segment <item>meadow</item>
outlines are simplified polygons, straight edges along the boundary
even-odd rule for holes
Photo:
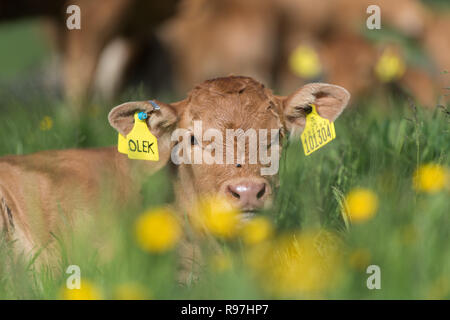
[[[115,214],[107,205],[98,224],[87,226],[71,237],[71,251],[65,251],[65,243],[54,237],[63,252],[58,264],[37,269],[33,260],[20,259],[11,265],[9,246],[2,240],[0,246],[0,299],[58,299],[62,298],[129,299],[240,299],[300,298],[345,299],[450,299],[450,218],[449,193],[450,109],[448,105],[439,105],[432,109],[424,109],[402,95],[376,91],[363,101],[354,101],[336,122],[336,139],[310,156],[304,156],[300,141],[286,141],[280,165],[280,185],[273,208],[262,214],[262,218],[251,227],[237,230],[224,236],[217,234],[223,253],[207,252],[204,258],[205,264],[200,279],[181,287],[176,281],[176,242],[163,250],[143,246],[137,230],[140,217],[157,212],[163,206],[174,201],[168,170],[162,170],[145,182],[142,188],[142,204]],[[79,123],[71,118],[66,103],[56,94],[28,86],[26,90],[2,84],[0,92],[0,155],[24,154],[51,149],[82,148],[115,145],[117,136],[107,121],[107,114],[114,104],[99,101],[91,105],[88,113]],[[69,265],[78,265],[81,269],[82,289],[75,293],[64,289],[68,276],[66,270]],[[368,265],[380,266],[381,289],[368,289]],[[141,87],[123,95],[117,102],[149,98],[148,93]]]

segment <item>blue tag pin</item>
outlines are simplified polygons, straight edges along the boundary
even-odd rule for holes
[[[148,116],[147,113],[143,112],[139,112],[138,115],[139,120],[143,120],[147,119]]]

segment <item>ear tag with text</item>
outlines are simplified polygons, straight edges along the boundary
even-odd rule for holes
[[[130,133],[126,136],[127,144],[127,148],[128,158],[133,159],[155,161],[159,161],[159,156],[157,139],[150,131],[147,125],[145,118],[142,121],[139,116],[139,112],[136,112],[134,116],[134,126]]]
[[[319,149],[334,139],[335,139],[336,135],[334,125],[335,124],[327,119],[323,118],[318,114],[316,110],[316,106],[311,104],[312,110],[309,114],[306,115],[306,121],[305,128],[301,135],[301,139],[305,155],[309,155],[315,151]]]

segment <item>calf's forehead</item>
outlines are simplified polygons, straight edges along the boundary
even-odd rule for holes
[[[213,85],[197,87],[189,95],[187,108],[185,114],[184,124],[189,126],[189,122],[196,120],[201,120],[204,128],[214,128],[219,130],[234,129],[279,129],[280,123],[278,109],[278,102],[271,92],[258,83],[250,85],[246,84],[239,86],[239,82],[235,87],[230,88]]]

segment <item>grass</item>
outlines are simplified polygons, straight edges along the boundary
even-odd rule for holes
[[[7,25],[3,24],[0,24],[0,58],[2,69],[2,73],[0,77],[14,77],[30,68],[31,68],[44,59],[48,49],[45,44],[39,38],[41,34],[35,20],[31,20],[27,21],[21,21]],[[22,40],[26,38],[26,42]]]

